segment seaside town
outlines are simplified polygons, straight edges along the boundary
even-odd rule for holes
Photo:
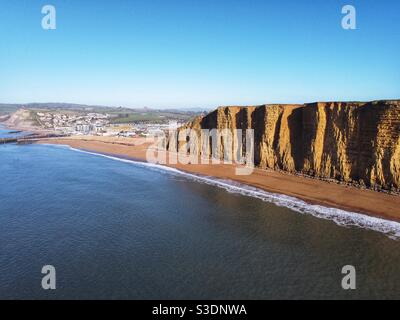
[[[154,136],[170,129],[174,129],[183,124],[183,122],[173,121],[163,121],[160,123],[154,123],[146,121],[140,121],[132,123],[124,123],[118,124],[112,123],[110,114],[90,113],[83,115],[55,113],[57,114],[49,113],[37,113],[41,125],[48,129],[53,130],[59,133],[71,135],[87,135],[110,136],[139,137],[150,136]]]
[[[175,129],[185,123],[187,119],[179,118],[179,115],[169,114],[166,116],[157,111],[149,111],[140,113],[122,114],[115,114],[103,112],[76,112],[68,110],[35,110],[23,108],[12,114],[5,123],[14,128],[40,129],[60,135],[73,135],[77,136],[82,135],[107,136],[122,137],[142,137],[155,136],[168,130]]]

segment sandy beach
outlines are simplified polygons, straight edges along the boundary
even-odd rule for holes
[[[207,176],[211,176],[222,179],[227,179],[249,185],[271,192],[292,196],[303,200],[309,203],[342,209],[397,221],[400,221],[400,196],[367,190],[362,190],[357,188],[284,173],[268,170],[255,169],[251,175],[243,176],[235,174],[235,165],[219,164],[215,165],[193,164],[186,165],[180,164],[168,164],[168,166],[187,172]],[[149,144],[143,143],[143,139],[134,138],[86,137],[75,137],[42,139],[37,143],[67,145],[74,148],[99,153],[108,154],[125,158],[130,158],[135,160],[146,161],[146,154]]]

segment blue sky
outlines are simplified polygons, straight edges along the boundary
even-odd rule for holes
[[[220,105],[244,105],[270,103],[297,103],[333,100],[367,100],[400,98],[400,0],[291,0],[282,1],[229,0],[145,0],[141,1],[69,0],[0,0],[0,102],[67,102],[135,107],[212,107]],[[57,12],[57,30],[44,31],[41,27],[41,7],[47,4],[55,5]],[[341,26],[341,8],[347,4],[354,5],[357,11],[357,30],[344,30]]]

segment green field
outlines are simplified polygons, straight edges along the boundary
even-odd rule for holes
[[[197,114],[190,112],[181,113],[177,112],[152,111],[147,111],[143,112],[137,111],[138,112],[120,113],[108,113],[112,116],[111,123],[119,124],[120,123],[143,122],[164,122],[170,120],[177,120],[188,121],[197,115]]]
[[[18,110],[18,107],[14,105],[0,104],[0,116],[3,115],[10,114]]]
[[[21,108],[28,109],[36,112],[40,112],[84,114],[91,112],[96,113],[108,114],[111,118],[110,123],[117,124],[141,122],[164,123],[171,120],[178,121],[189,121],[201,113],[199,112],[175,110],[156,110],[147,108],[139,109],[133,109],[121,107],[94,106],[60,103],[32,103],[30,104],[0,104],[0,116],[10,114]],[[37,117],[33,116],[34,120],[40,122]]]

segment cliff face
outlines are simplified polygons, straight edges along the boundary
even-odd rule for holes
[[[32,115],[32,111],[24,109],[19,109],[10,116],[8,118],[5,122],[6,125],[13,128],[31,128],[39,126],[37,122]]]
[[[186,126],[180,129],[191,128],[197,131],[204,129],[224,129],[232,132],[231,140],[238,143],[239,155],[245,146],[245,141],[241,144],[234,129],[243,129],[243,137],[247,128],[254,129],[254,160],[257,167],[283,170],[288,172],[304,174],[324,179],[333,179],[352,184],[365,186],[374,189],[382,189],[396,191],[400,191],[400,101],[378,101],[365,103],[345,103],[337,102],[296,105],[265,105],[254,107],[221,107],[205,116],[197,118]],[[200,147],[209,141],[191,140],[190,148],[198,154],[209,156]],[[222,159],[225,151],[223,145],[232,142],[219,137],[218,142],[218,157]],[[233,151],[232,159],[239,158]],[[170,145],[171,149],[176,149],[177,145]]]

